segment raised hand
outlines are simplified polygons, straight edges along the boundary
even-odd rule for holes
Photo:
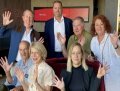
[[[53,85],[52,86],[56,87],[61,90],[65,90],[63,89],[65,88],[63,78],[60,80],[55,74],[55,77],[53,79]]]
[[[12,21],[13,23],[13,19],[10,20],[11,14],[11,12],[9,11],[5,11],[2,16],[3,18],[3,26],[9,25]]]
[[[109,68],[109,65],[105,64],[102,66],[100,65],[102,64],[100,64],[97,75],[97,78],[100,78],[106,74]]]
[[[85,42],[85,37],[84,37],[80,39],[78,39],[78,43],[82,45],[80,46],[83,46]]]
[[[22,82],[24,81],[24,74],[22,70],[20,68],[16,67],[15,70],[16,75],[19,81]]]
[[[118,42],[120,35],[118,35],[118,32],[116,32],[110,36],[111,40],[112,43],[114,47],[118,46]]]
[[[32,80],[31,78],[32,82],[36,82],[38,77],[38,65],[35,65],[34,74],[33,76],[32,74]]]
[[[57,34],[57,38],[61,45],[65,45],[66,39],[64,35],[63,37],[59,31]]]
[[[0,66],[4,69],[5,73],[10,72],[11,66],[12,68],[13,63],[10,64],[10,66],[6,57],[5,58],[1,57],[0,62]]]

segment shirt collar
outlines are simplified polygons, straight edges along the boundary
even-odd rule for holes
[[[62,15],[61,19],[60,23],[61,22],[65,19],[64,18]],[[58,20],[56,20],[55,16],[54,18],[54,22],[58,22]]]
[[[105,43],[105,42],[109,35],[107,34],[109,33],[105,33],[103,40],[102,39],[101,44],[104,43]]]
[[[31,33],[33,29],[31,28],[29,32],[26,34],[26,30],[25,33],[26,35]]]
[[[28,65],[31,60],[31,58],[27,59],[25,64],[24,65],[23,60],[21,60],[21,64],[24,66],[28,66]]]

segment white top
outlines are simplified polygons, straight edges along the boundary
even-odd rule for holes
[[[52,80],[55,74],[53,70],[48,64],[43,61],[43,62],[39,64],[38,69],[38,80],[37,78],[39,85],[43,88],[45,88],[45,86],[50,86],[54,83],[53,82]],[[33,77],[35,73],[34,74],[35,65],[33,65],[31,69],[29,71],[29,79],[28,77],[29,81],[28,79],[29,85],[29,90],[27,91],[39,91],[36,87],[33,81],[32,82],[32,77]]]
[[[26,30],[23,35],[22,40],[29,41],[27,42],[31,43],[31,39],[30,35],[32,31],[32,29],[29,29],[31,30],[27,33],[26,34]]]
[[[54,17],[54,29],[55,43],[55,52],[62,52],[62,49],[60,44],[57,38],[57,33],[60,32],[62,36],[65,36],[65,28],[64,17],[62,15],[61,22],[58,22]]]
[[[120,74],[120,57],[117,53],[114,47],[111,42],[110,37],[110,35],[106,33],[105,34],[105,35],[102,41],[101,42],[100,44],[98,41],[98,40],[97,36],[93,37],[91,43],[91,50],[95,55],[100,63],[104,64],[106,62],[110,67],[110,69],[109,69],[107,74],[106,74],[104,78],[105,80],[105,85],[106,91],[120,91],[119,88],[120,90],[119,86],[120,88],[120,76],[119,78]]]
[[[30,29],[30,30],[27,34],[26,31],[24,33],[22,39],[23,40],[28,41],[31,45],[31,39],[30,35],[32,31],[32,29]],[[21,60],[21,56],[19,52],[20,51],[18,51],[16,59],[16,61],[20,61]]]

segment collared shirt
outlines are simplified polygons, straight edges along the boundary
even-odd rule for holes
[[[88,31],[84,30],[83,33],[84,38],[85,36],[85,42],[82,47],[83,47],[83,49],[86,55],[89,55],[91,51],[90,48],[90,44],[92,37],[90,33]],[[74,34],[72,35],[71,35],[68,41],[67,50],[69,50],[70,46],[74,43],[78,42],[78,39],[76,35]]]
[[[64,19],[63,15],[60,22],[58,22],[54,17],[54,29],[55,43],[55,52],[61,52],[62,50],[61,46],[57,38],[57,34],[58,32],[61,33],[62,36],[65,36],[65,26]]]
[[[32,29],[29,29],[31,30],[27,33],[26,34],[26,30],[23,35],[22,40],[29,41],[27,42],[31,43],[31,39],[30,35],[32,31]],[[16,59],[16,61],[20,61],[21,59],[21,57],[19,51],[18,51]]]
[[[37,80],[39,84],[42,88],[45,88],[45,86],[50,86],[54,83],[53,82],[52,80],[55,74],[53,70],[46,62],[42,61],[38,66],[38,75],[37,73],[38,77]],[[35,74],[34,71],[36,66],[34,64],[29,71],[29,76],[28,80],[29,84],[29,90],[27,91],[39,91],[36,87],[36,86],[33,80],[32,79]]]
[[[7,82],[9,81],[6,80],[5,85],[11,85],[20,86],[21,85],[17,78],[14,70],[16,66],[17,67],[19,68],[23,71],[26,82],[29,76],[28,73],[28,71],[31,67],[33,64],[32,59],[30,58],[26,61],[25,65],[21,59],[19,62],[18,61],[14,67],[12,67],[11,72],[11,74],[13,81],[11,84]]]

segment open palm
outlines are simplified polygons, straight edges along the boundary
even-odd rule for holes
[[[65,45],[66,40],[65,36],[61,36],[63,35],[59,32],[57,34],[57,38],[61,45]]]
[[[16,67],[15,70],[16,75],[19,81],[22,82],[24,81],[24,74],[22,70],[20,68]]]
[[[12,68],[13,63],[10,64],[10,66],[6,57],[5,58],[1,57],[0,62],[1,62],[0,65],[4,70],[6,72],[10,72],[11,66]]]
[[[3,14],[3,26],[9,25],[12,21],[13,23],[13,19],[10,20],[11,14],[11,12],[9,11],[5,11]]]
[[[35,65],[34,71],[34,75],[32,75],[32,80],[31,78],[32,82],[36,82],[38,77],[38,65]]]
[[[64,82],[62,77],[62,80],[60,80],[56,75],[53,79],[53,85],[52,86],[56,87],[61,90],[64,89]]]
[[[117,44],[119,39],[120,35],[118,35],[118,32],[116,32],[110,36],[111,40],[112,43],[115,48]]]
[[[109,69],[109,65],[105,64],[102,66],[100,65],[102,64],[100,64],[97,75],[98,78],[100,78],[106,74],[108,69]]]

